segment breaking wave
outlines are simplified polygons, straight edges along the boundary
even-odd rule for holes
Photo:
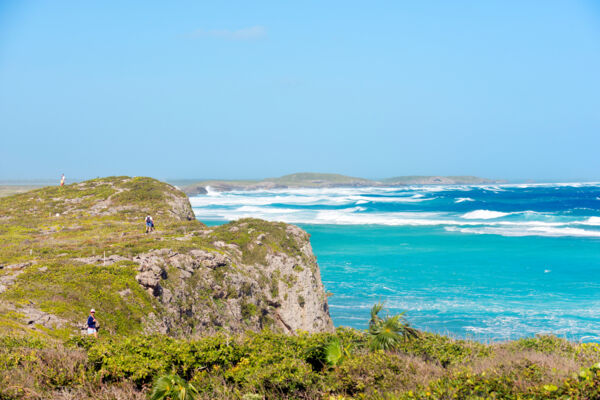
[[[467,197],[463,197],[461,198],[457,198],[455,201],[455,203],[470,202],[475,201],[474,199]]]
[[[503,217],[510,214],[511,213],[506,213],[502,212],[486,210],[474,210],[463,215],[462,218],[469,219],[493,219]]]

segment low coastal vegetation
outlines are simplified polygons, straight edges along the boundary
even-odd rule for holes
[[[418,331],[409,326],[403,315],[387,315],[382,303],[374,306],[364,330],[332,327],[317,265],[306,233],[294,226],[248,218],[211,229],[194,219],[186,196],[174,187],[149,178],[110,177],[60,187],[47,187],[0,199],[0,400],[17,399],[310,399],[339,400],[362,399],[595,399],[600,398],[600,346],[595,343],[577,344],[551,335],[487,344]],[[81,326],[91,306],[97,308],[101,329],[98,339],[82,335]],[[151,213],[157,223],[155,232],[144,234],[143,217]]]
[[[267,330],[236,335],[219,334],[193,340],[177,339],[162,335],[106,335],[97,340],[75,336],[63,342],[53,341],[33,336],[0,336],[0,399],[118,399],[177,398],[157,395],[156,387],[163,387],[168,379],[193,387],[187,390],[188,398],[205,399],[347,399],[552,399],[598,399],[600,394],[600,347],[596,344],[577,344],[549,335],[496,344],[482,344],[423,332],[409,340],[401,340],[393,350],[373,349],[368,332],[338,327],[335,333],[285,335]],[[334,342],[343,349],[343,357],[333,357],[329,348]]]

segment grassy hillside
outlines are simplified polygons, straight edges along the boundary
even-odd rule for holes
[[[360,184],[365,185],[371,184],[374,182],[367,179],[347,176],[338,174],[320,173],[297,173],[288,175],[277,178],[269,178],[262,181],[273,182],[285,185],[292,187],[296,186],[303,187],[317,186],[326,184],[337,185],[345,184],[350,185]]]
[[[135,280],[137,266],[121,257],[136,255],[157,247],[157,240],[174,248],[182,248],[182,243],[171,238],[173,234],[204,226],[193,218],[186,196],[179,190],[150,178],[109,177],[61,187],[47,187],[0,199],[0,332],[24,332],[64,337],[74,331],[69,321],[79,320],[87,314],[91,303],[112,311],[106,315],[106,328],[113,331],[132,332],[140,328],[141,318],[151,310],[155,300],[145,292]],[[143,218],[148,214],[153,215],[160,235],[145,235]],[[99,263],[90,263],[84,258],[100,258]]]

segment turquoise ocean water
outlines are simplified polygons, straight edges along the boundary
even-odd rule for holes
[[[391,312],[406,311],[409,321],[416,327],[459,337],[472,337],[479,340],[501,340],[547,332],[582,341],[600,340],[600,184],[548,184],[542,185],[457,186],[415,186],[400,188],[314,189],[218,193],[195,197],[191,201],[198,218],[210,225],[247,216],[296,223],[309,232],[314,252],[317,256],[326,289],[334,294],[328,299],[334,324],[363,328],[367,325],[370,307],[377,301],[385,301]]]

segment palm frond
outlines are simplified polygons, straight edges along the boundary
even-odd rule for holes
[[[351,356],[352,345],[344,345],[339,337],[335,337],[327,343],[323,348],[324,360],[328,365],[336,367],[344,362],[348,358]]]
[[[334,366],[338,365],[344,357],[344,352],[341,343],[337,337],[328,343],[324,348],[325,360],[329,365]]]
[[[381,319],[378,314],[384,309],[384,304],[383,302],[379,302],[375,304],[374,304],[371,310],[371,319],[369,323],[369,325],[375,324],[376,322],[381,320]]]
[[[410,327],[404,316],[404,312],[399,314],[382,318],[377,315],[383,310],[383,303],[376,303],[371,310],[371,318],[369,325],[368,332],[370,336],[370,345],[371,349],[376,350],[390,351],[398,348],[402,340],[409,340],[418,337],[418,331]]]
[[[188,400],[195,400],[198,393],[198,390],[192,385],[176,374],[167,374],[159,377],[155,382],[152,390],[150,394],[150,400],[165,400],[169,399]]]

